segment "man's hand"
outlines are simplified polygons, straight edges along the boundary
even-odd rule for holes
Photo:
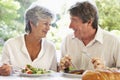
[[[94,69],[105,69],[105,65],[103,61],[101,59],[97,58],[92,58],[92,62],[94,66]]]
[[[60,61],[60,70],[63,70],[67,68],[71,65],[71,59],[69,55],[67,55],[63,57]]]
[[[12,70],[11,66],[7,64],[3,64],[0,68],[0,75],[5,76],[9,76]]]

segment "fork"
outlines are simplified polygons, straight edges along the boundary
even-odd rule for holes
[[[13,68],[13,72],[16,74],[21,72],[23,68],[22,68],[18,66],[9,65]]]
[[[24,69],[18,66],[9,65],[11,66],[11,67],[19,69]]]
[[[92,58],[90,55],[89,56],[87,52],[83,51],[81,52],[86,55],[89,59],[93,59]]]
[[[77,69],[77,67],[73,64],[72,60],[71,60],[71,64],[73,68]],[[68,54],[64,56],[69,57],[70,57],[70,60],[71,58],[69,54]]]
[[[75,66],[71,60],[71,63],[74,69],[77,70],[76,64]]]

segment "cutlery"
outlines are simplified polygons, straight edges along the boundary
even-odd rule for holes
[[[71,60],[71,63],[74,69],[77,70],[76,64],[75,66]]]
[[[69,54],[66,54],[65,57],[69,59],[70,59],[72,67],[76,69],[77,68],[73,63]]]
[[[92,58],[87,52],[83,51],[81,52],[86,55],[89,59],[93,59]]]
[[[20,73],[21,72],[23,68],[22,68],[18,66],[9,65],[12,67],[14,74]]]
[[[18,66],[9,65],[12,67],[18,69],[24,69]]]
[[[70,69],[70,65],[69,67],[64,69],[65,74],[66,73],[69,73]],[[71,62],[72,67],[76,70],[77,70],[77,67]]]

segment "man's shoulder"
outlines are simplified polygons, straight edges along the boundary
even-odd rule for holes
[[[105,31],[104,29],[103,34],[104,38],[107,39],[117,41],[119,41],[119,37],[112,33],[108,31]]]
[[[74,38],[74,34],[72,33],[68,33],[70,34],[67,34],[65,38],[70,39]]]
[[[108,31],[104,30],[103,31],[103,36],[108,37],[112,37],[110,38],[115,37],[117,37],[115,35]]]
[[[74,33],[70,33],[64,38],[63,43],[72,44],[76,44],[80,42],[81,41],[77,39],[74,35]]]

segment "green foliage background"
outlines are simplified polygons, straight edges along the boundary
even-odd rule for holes
[[[99,16],[99,25],[105,29],[109,31],[114,30],[120,30],[120,0],[111,0],[113,1],[109,0],[96,0],[97,8],[98,6]]]
[[[24,17],[23,19],[25,9],[34,1],[37,1],[35,0],[0,0],[0,47],[0,52],[1,54],[2,47],[5,41],[12,37],[19,35],[24,33]],[[119,33],[120,27],[120,0],[95,0],[96,4],[98,8],[99,14],[99,25],[103,28],[109,31],[113,31],[115,34],[120,35],[120,31]],[[62,36],[66,33],[67,33],[64,27],[68,27],[67,23],[68,23],[69,20],[65,20],[67,19],[65,18],[69,16],[66,14],[67,6],[67,0],[63,5],[61,9],[61,12],[58,14],[59,20],[57,21],[56,22],[57,27],[52,28],[49,35],[48,34],[48,38],[52,40],[55,44],[56,48],[57,49],[59,50],[62,39]]]

